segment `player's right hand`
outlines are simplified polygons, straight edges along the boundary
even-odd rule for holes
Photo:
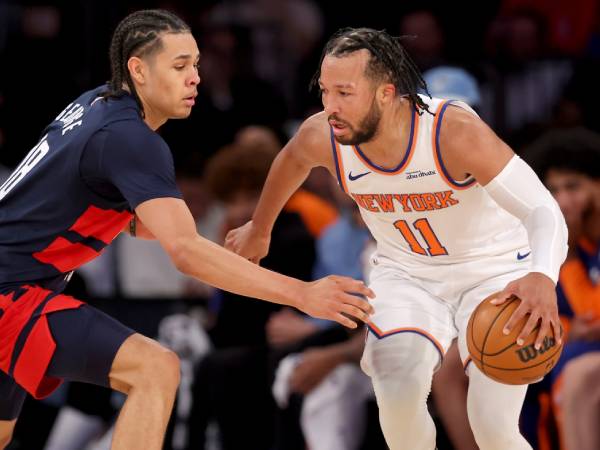
[[[538,327],[537,335],[534,345],[535,349],[540,349],[545,337],[550,335],[551,329],[559,345],[562,341],[562,331],[558,311],[555,283],[546,275],[538,272],[532,272],[520,278],[512,281],[490,302],[496,305],[501,305],[515,294],[521,301],[504,327],[504,334],[508,335],[522,318],[529,316],[516,340],[518,346],[522,346],[529,335]]]
[[[369,322],[369,317],[374,311],[372,305],[362,297],[375,298],[375,293],[362,282],[343,276],[332,275],[307,284],[304,291],[301,295],[299,304],[295,305],[300,310],[316,318],[326,319],[335,321],[349,328],[354,328],[358,326],[356,321]]]
[[[241,256],[257,264],[267,255],[270,243],[270,233],[265,233],[257,228],[251,219],[249,222],[238,228],[232,230],[227,233],[225,240],[225,248],[236,253]]]

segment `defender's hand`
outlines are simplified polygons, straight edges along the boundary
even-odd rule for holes
[[[236,253],[241,256],[257,264],[267,255],[270,243],[270,233],[266,234],[255,227],[252,220],[244,225],[228,232],[225,241],[225,248]]]
[[[313,282],[306,283],[296,307],[302,311],[314,317],[335,321],[349,328],[357,328],[355,320],[366,322],[374,311],[372,305],[366,300],[356,295],[374,299],[374,293],[362,282],[347,277],[332,275]]]
[[[512,296],[517,296],[521,301],[504,328],[504,334],[508,334],[520,320],[529,313],[529,317],[517,338],[517,345],[523,345],[525,339],[541,321],[535,344],[536,350],[541,347],[544,337],[548,335],[552,327],[555,338],[560,345],[562,339],[561,326],[558,311],[555,286],[552,280],[542,273],[532,272],[521,278],[510,282],[491,303],[498,305],[502,304]]]

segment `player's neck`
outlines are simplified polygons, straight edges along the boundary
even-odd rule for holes
[[[143,117],[144,122],[148,125],[148,127],[155,131],[167,121],[168,117],[161,113],[157,108],[153,107],[152,102],[148,101],[144,92],[138,89],[137,93],[141,103],[143,110]]]
[[[161,114],[154,112],[152,109],[145,106],[144,109],[144,121],[148,126],[150,128],[155,131],[166,122],[168,118]]]
[[[375,137],[370,141],[360,145],[361,149],[371,157],[373,162],[386,168],[395,167],[403,160],[405,152],[407,151],[413,112],[411,103],[405,99],[400,99],[388,113],[382,115],[378,131]]]

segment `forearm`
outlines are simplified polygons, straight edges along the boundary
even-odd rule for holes
[[[269,301],[275,303],[298,307],[299,292],[303,282],[265,269],[253,263],[200,236],[184,239],[174,247],[177,249],[172,252],[173,261],[180,271],[210,285],[241,295]]]
[[[561,265],[565,259],[567,252],[567,239],[568,235],[564,218],[556,202],[531,169],[515,155],[500,173],[485,186],[486,191],[501,207],[516,217],[520,219],[527,231],[532,254],[532,264],[531,271],[545,274],[556,283]]]
[[[270,234],[277,217],[291,196],[302,184],[306,179],[312,167],[295,157],[292,151],[284,149],[275,159],[270,170],[252,219],[255,227],[265,232],[265,234]]]

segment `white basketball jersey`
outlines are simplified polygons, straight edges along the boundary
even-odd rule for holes
[[[382,168],[371,162],[358,146],[341,145],[331,136],[332,146],[339,184],[356,202],[366,224],[377,242],[377,255],[383,257],[412,265],[422,263],[427,265],[457,263],[506,253],[514,249],[516,258],[518,250],[528,246],[527,232],[519,220],[501,208],[472,177],[462,181],[453,180],[445,168],[440,154],[439,135],[443,117],[448,105],[454,104],[473,112],[465,103],[421,96],[435,115],[424,112],[420,115],[413,111],[408,145],[403,159],[397,167],[392,169]]]

